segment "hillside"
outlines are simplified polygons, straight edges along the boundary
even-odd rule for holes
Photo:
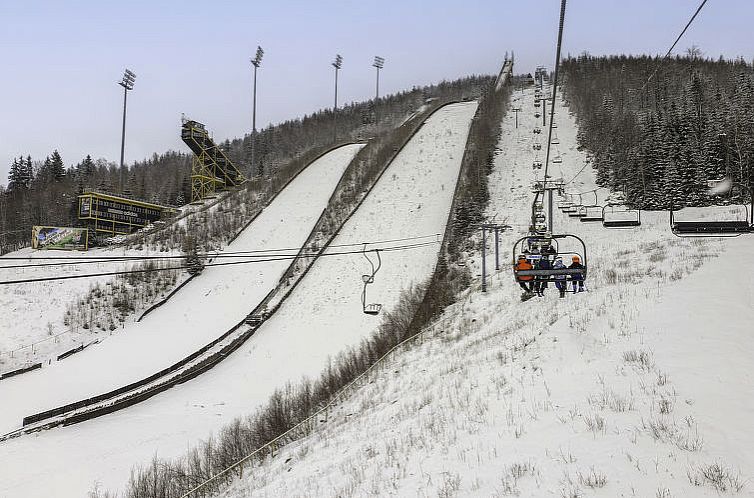
[[[128,479],[130,463],[147,459],[155,452],[168,457],[181,455],[195,438],[248,411],[250,406],[263,404],[276,389],[305,375],[314,375],[328,359],[352,344],[356,344],[379,325],[379,320],[362,314],[360,294],[362,287],[361,276],[369,267],[360,251],[350,255],[321,258],[293,296],[251,341],[220,365],[197,379],[127,410],[68,428],[61,428],[4,441],[0,460],[13,476],[3,482],[1,490],[9,493],[22,489],[26,496],[46,496],[51,489],[70,494],[90,487],[95,480],[111,488]],[[361,207],[333,242],[333,248],[382,240],[374,248],[385,248],[383,268],[376,278],[374,295],[388,308],[399,306],[400,290],[427,276],[433,269],[439,247],[436,241],[446,222],[476,102],[446,105],[431,116],[394,160]],[[7,395],[22,405],[8,414],[7,423],[14,423],[36,403],[50,403],[46,397],[29,401],[20,393],[32,390],[18,387]],[[188,342],[190,338],[175,338],[145,353],[136,366],[141,370],[149,358],[161,358],[176,350],[176,341]],[[165,307],[155,312],[163,317],[176,315],[177,310],[197,305],[181,292]],[[110,382],[117,377],[117,372],[107,378],[87,382],[91,386],[80,385],[59,388],[58,399],[91,389],[92,382]],[[429,240],[400,251],[390,251],[398,239],[414,238],[419,229]],[[46,458],[34,470],[17,466],[44,445]],[[79,361],[88,361],[92,366],[111,357],[91,350]],[[217,331],[215,327],[174,327],[177,334],[184,330]],[[122,345],[139,346],[134,335],[124,333]],[[216,320],[213,316],[200,317],[203,311],[199,308],[190,320]],[[67,470],[72,464],[81,470],[74,478]],[[37,374],[25,381],[46,385]],[[248,232],[252,239],[261,232],[253,225]],[[80,442],[98,440],[103,444],[82,446]],[[33,485],[35,475],[47,476]],[[142,351],[150,346],[142,342]],[[93,467],[91,461],[102,462]]]
[[[558,298],[554,290],[522,304],[507,264],[491,278],[487,294],[481,293],[478,271],[469,290],[422,334],[385,358],[331,407],[316,416],[304,435],[245,467],[241,479],[237,469],[224,477],[231,485],[216,496],[352,496],[377,495],[500,496],[714,496],[749,492],[754,469],[748,420],[754,409],[754,379],[745,371],[752,342],[748,330],[754,321],[754,281],[750,273],[731,279],[744,255],[752,250],[752,239],[681,239],[668,231],[667,213],[644,213],[642,227],[632,230],[606,230],[599,224],[580,223],[557,212],[556,227],[583,237],[589,246],[589,292]],[[490,184],[489,216],[515,225],[501,239],[505,264],[511,242],[523,234],[529,211],[533,135],[532,94],[529,89],[513,103],[524,108],[517,131],[512,116],[506,117]],[[574,178],[587,157],[576,149],[576,125],[568,109],[559,101],[556,122],[562,173],[570,193],[593,189],[595,178],[588,168]],[[468,255],[470,263],[479,270],[479,250]],[[488,252],[488,269],[495,266]],[[152,496],[133,492],[126,496]]]
[[[338,112],[342,137],[335,143],[327,125],[333,113],[320,113],[264,130],[259,137],[272,134],[277,145],[275,154],[266,157],[275,164],[263,179],[255,179],[239,190],[225,193],[199,206],[187,204],[181,207],[179,216],[171,222],[136,234],[111,238],[115,246],[91,249],[86,255],[38,252],[25,248],[5,255],[6,261],[0,261],[0,280],[7,281],[109,272],[149,269],[148,265],[180,267],[183,263],[178,257],[192,247],[206,253],[214,253],[227,247],[259,212],[302,170],[318,157],[333,148],[373,134],[378,157],[384,156],[388,140],[394,140],[399,126],[429,107],[424,99],[457,99],[478,94],[491,83],[489,77],[470,77],[384,97],[376,104],[372,102],[352,104]],[[133,323],[144,311],[164,298],[188,278],[188,273],[178,270],[153,273],[7,285],[0,287],[0,299],[7,312],[0,321],[0,374],[42,362],[55,361],[58,355],[75,348],[84,347],[133,328]],[[0,208],[18,209],[13,202],[26,203],[34,199],[35,188],[66,198],[66,190],[98,185],[105,190],[121,193],[114,185],[121,176],[117,169],[92,166],[91,170],[76,167],[50,189],[35,180],[28,189],[0,192]],[[191,172],[185,155],[171,153],[134,166],[133,180],[161,192],[168,188],[164,182],[173,180],[177,168],[183,167],[185,176]],[[366,109],[376,109],[381,112],[379,123],[353,118]],[[114,257],[153,258],[151,262],[104,261]],[[41,223],[45,220],[17,220],[2,218],[9,223],[5,228],[17,227],[14,223]],[[134,194],[159,202],[173,202],[162,198],[151,198],[148,191],[134,190]],[[39,300],[43,285],[51,285],[49,300]],[[239,139],[226,147],[242,149],[243,145]],[[46,264],[42,258],[62,257]],[[19,239],[28,244],[28,235],[19,235]],[[33,212],[46,211],[41,203]],[[26,324],[23,317],[33,317],[31,324]],[[103,261],[82,261],[101,257]],[[355,179],[360,181],[360,173],[356,172]],[[14,241],[8,247],[18,247]]]
[[[512,244],[529,232],[533,186],[544,174],[532,163],[544,160],[544,151],[532,146],[546,138],[531,86],[514,92],[512,106],[523,109],[516,118],[506,113],[508,96],[488,89],[479,100],[439,106],[392,159],[359,203],[349,182],[340,200],[359,209],[347,215],[320,258],[315,258],[275,314],[258,326],[258,333],[212,370],[125,410],[104,417],[0,441],[0,466],[9,474],[0,481],[0,495],[71,496],[90,490],[92,496],[155,497],[175,497],[223,472],[194,495],[227,497],[408,495],[469,496],[711,496],[750,493],[754,469],[748,416],[754,412],[754,378],[747,373],[754,311],[754,277],[740,265],[754,245],[749,235],[733,238],[679,238],[670,233],[667,211],[643,211],[639,228],[614,230],[555,211],[555,232],[575,234],[585,241],[586,252],[563,239],[559,251],[581,252],[589,266],[587,291],[559,297],[554,289],[524,302],[510,270]],[[134,329],[50,368],[0,382],[0,397],[11,401],[0,420],[6,431],[16,429],[22,416],[135,380],[192,351],[243,316],[277,282],[288,263],[232,269],[210,268]],[[352,145],[334,149],[292,182],[228,248],[227,252],[300,247],[338,179],[362,145]],[[580,114],[567,91],[557,99],[549,171],[571,199],[594,195],[600,206],[615,193],[603,187],[606,155],[586,145],[588,114]],[[499,238],[500,270],[496,270],[494,237],[486,237],[487,290],[482,293],[479,222],[509,225]],[[719,218],[739,213],[736,206],[683,209],[678,216]],[[380,316],[362,313],[366,303],[382,304]],[[364,279],[378,255],[382,262],[372,281]],[[625,189],[634,205],[638,176]],[[489,141],[498,129],[491,116],[502,122],[498,142]],[[207,302],[223,314],[206,313]],[[227,212],[220,202],[209,213]]]

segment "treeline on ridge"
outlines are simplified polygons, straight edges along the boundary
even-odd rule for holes
[[[668,209],[672,201],[675,207],[708,205],[712,203],[749,202],[748,194],[742,198],[739,189],[734,190],[734,197],[716,198],[706,195],[707,181],[729,177],[735,182],[749,185],[754,169],[754,77],[752,65],[742,60],[714,60],[701,57],[698,49],[692,48],[687,55],[661,61],[658,57],[610,56],[595,57],[585,54],[562,62],[563,95],[579,125],[578,146],[592,154],[598,185],[625,192],[629,203],[645,209]]]

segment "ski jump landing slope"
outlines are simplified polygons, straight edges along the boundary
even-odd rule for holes
[[[19,427],[24,416],[109,391],[153,374],[200,348],[239,322],[276,284],[290,261],[282,260],[266,263],[209,267],[164,305],[145,317],[141,322],[129,324],[128,328],[99,345],[41,370],[0,382],[0,397],[3,407],[0,411],[0,433],[6,433]],[[356,144],[341,147],[317,159],[293,181],[225,251],[267,250],[281,248],[297,248],[302,244],[321,212],[346,167],[362,145]]]
[[[134,463],[147,461],[153,456],[176,457],[235,417],[251,413],[277,388],[305,376],[316,376],[332,356],[370,335],[377,327],[381,318],[362,314],[361,304],[362,276],[370,267],[361,254],[321,257],[277,313],[261,327],[254,337],[228,358],[198,378],[127,409],[83,423],[0,442],[0,497],[84,496],[96,482],[109,489],[122,489]],[[446,223],[472,117],[477,107],[475,102],[448,105],[434,113],[398,155],[359,210],[343,228],[332,244],[395,239],[443,232]],[[388,311],[399,302],[400,291],[431,276],[440,246],[437,244],[383,255],[383,266],[369,290],[368,300],[381,302]]]

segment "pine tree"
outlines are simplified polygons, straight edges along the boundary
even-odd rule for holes
[[[51,179],[57,182],[62,181],[65,177],[65,167],[62,159],[59,153],[56,148],[53,152],[50,158],[50,169]]]
[[[8,191],[17,191],[26,187],[25,185],[23,169],[24,167],[24,162],[22,157],[20,161],[18,160],[20,159],[14,158],[9,172],[8,179]]]

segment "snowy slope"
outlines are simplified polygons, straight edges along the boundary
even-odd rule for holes
[[[0,479],[0,497],[23,490],[24,497],[48,496],[53,489],[61,496],[80,496],[98,480],[110,488],[119,488],[126,480],[133,462],[148,460],[154,453],[168,457],[181,455],[190,446],[236,416],[249,413],[266,401],[273,390],[304,375],[314,375],[322,369],[328,358],[370,334],[379,325],[379,319],[365,315],[361,311],[361,275],[370,268],[362,255],[356,254],[321,258],[275,316],[266,322],[248,343],[216,367],[193,381],[177,387],[129,409],[67,428],[61,428],[0,443],[0,466],[11,476]],[[334,241],[335,245],[440,233],[445,226],[471,119],[476,109],[476,102],[448,105],[432,116],[398,155],[365,202]],[[440,247],[436,245],[386,254],[369,295],[390,309],[397,301],[400,290],[425,279],[431,273]],[[33,469],[21,464],[31,458],[36,461]]]
[[[556,230],[578,234],[588,242],[591,257],[590,292],[559,299],[553,290],[522,304],[508,265],[492,277],[486,295],[480,292],[480,277],[426,333],[379,368],[312,435],[289,445],[263,466],[250,470],[222,496],[353,496],[378,495],[413,496],[630,496],[645,497],[751,495],[754,477],[751,418],[754,413],[754,376],[750,373],[754,315],[754,269],[742,262],[754,249],[754,238],[722,239],[681,239],[670,235],[666,213],[645,213],[640,229],[612,231],[556,214]],[[524,230],[531,200],[528,188],[533,177],[532,91],[520,97],[519,131],[513,127],[513,116],[506,117],[491,186],[490,216],[517,224],[515,232],[503,236],[504,263],[510,263],[509,246]],[[557,170],[568,182],[583,166],[584,157],[575,149],[576,124],[559,102],[556,119],[563,163]],[[594,186],[589,167],[567,187],[576,193]],[[471,255],[479,268],[479,253]]]
[[[6,408],[0,412],[0,434],[21,426],[22,417],[108,391],[138,380],[161,370],[203,346],[243,319],[276,284],[290,261],[282,260],[262,264],[210,267],[176,294],[172,299],[137,323],[128,323],[128,330],[61,362],[53,363],[47,368],[0,382],[0,399],[7,400]],[[348,145],[329,153],[310,165],[225,251],[240,251],[298,247],[302,244],[320,214],[342,173],[362,145]]]
[[[63,317],[68,305],[86,294],[94,283],[102,284],[113,277],[94,277],[96,278],[62,280],[47,282],[35,282],[0,286],[0,308],[4,311],[0,316],[0,372],[10,371],[27,363],[44,359],[46,354],[58,353],[99,336],[88,331],[71,329],[63,323]],[[65,263],[80,258],[131,256],[136,257],[164,254],[118,248],[97,248],[84,253],[60,251],[38,251],[27,248],[0,256],[0,280],[17,280],[126,270],[133,264],[126,262],[102,262],[90,264]],[[9,268],[18,265],[27,265],[31,263],[51,265],[34,268]],[[39,258],[61,258],[55,261],[45,260]],[[19,261],[7,258],[28,258]]]

